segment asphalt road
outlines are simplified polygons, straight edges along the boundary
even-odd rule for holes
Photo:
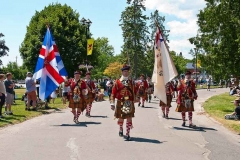
[[[204,159],[219,160],[234,160],[239,159],[240,149],[240,136],[232,133],[226,129],[220,124],[208,117],[204,114],[200,104],[213,95],[219,94],[228,91],[228,89],[215,89],[210,91],[202,90],[198,92],[199,98],[195,103],[195,110],[193,120],[198,127],[196,130],[181,126],[182,122],[180,113],[175,112],[176,104],[174,101],[173,106],[170,110],[170,120],[162,119],[161,111],[158,105],[159,101],[155,100],[146,104],[146,108],[140,108],[136,107],[136,113],[132,123],[134,127],[131,131],[132,141],[126,141],[118,136],[118,131],[117,120],[114,120],[113,111],[110,110],[109,101],[93,103],[92,114],[93,117],[88,118],[83,115],[80,116],[81,123],[77,125],[72,122],[72,115],[69,109],[64,110],[51,114],[38,117],[16,125],[0,129],[0,157],[7,160],[99,160],[97,159],[106,160],[165,160],[183,160],[187,159],[200,160]],[[124,131],[126,130],[124,124]]]

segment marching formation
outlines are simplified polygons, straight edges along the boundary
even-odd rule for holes
[[[129,73],[131,66],[125,65],[121,68],[122,74],[120,78],[115,80],[113,84],[112,89],[111,95],[109,98],[111,108],[114,112],[115,119],[118,119],[117,123],[119,126],[119,136],[124,138],[124,121],[126,121],[126,129],[125,133],[127,141],[131,140],[130,131],[133,127],[133,119],[135,112],[135,103],[138,103],[138,106],[142,105],[143,108],[146,100],[150,104],[152,95],[157,96],[159,95],[154,95],[154,85],[151,81],[151,79],[149,76],[146,81],[143,74],[141,74],[139,80],[134,80],[130,78]],[[91,110],[93,103],[95,95],[95,86],[94,82],[90,78],[91,73],[88,70],[85,75],[85,79],[81,79],[82,72],[76,71],[73,79],[68,79],[64,84],[69,84],[70,88],[68,93],[69,97],[69,107],[74,116],[73,120],[76,124],[80,123],[79,121],[79,117],[84,111],[86,108],[86,116],[91,118]],[[183,122],[182,126],[186,126],[185,122],[186,120],[186,112],[188,112],[189,120],[189,127],[193,128],[197,127],[192,123],[192,113],[194,110],[193,102],[197,99],[198,95],[197,95],[194,82],[191,78],[191,72],[186,72],[185,79],[178,80],[177,90],[178,96],[176,99],[177,105],[176,112],[181,112]],[[165,90],[167,102],[165,103],[160,98],[159,105],[163,113],[163,118],[169,119],[169,112],[171,105],[174,93],[174,87],[171,82],[167,82],[165,86]]]
[[[112,82],[108,82],[109,88],[108,94],[111,108],[114,112],[115,119],[118,119],[117,123],[119,126],[119,136],[124,138],[124,128],[123,130],[124,121],[126,121],[126,129],[125,133],[127,142],[131,139],[130,135],[130,131],[133,127],[133,118],[135,114],[135,103],[138,103],[138,107],[144,108],[146,102],[151,103],[152,95],[160,100],[159,106],[160,106],[163,113],[163,118],[168,119],[173,96],[175,97],[174,92],[177,92],[177,106],[176,111],[181,113],[183,122],[182,126],[186,126],[186,112],[188,112],[189,120],[189,127],[192,128],[196,127],[192,122],[192,113],[194,110],[193,102],[197,99],[198,96],[195,89],[195,84],[191,77],[191,72],[186,72],[185,79],[177,80],[179,81],[175,85],[171,82],[178,74],[169,54],[169,52],[158,26],[155,41],[155,60],[153,73],[152,77],[141,74],[138,80],[137,79],[133,80],[129,75],[131,67],[125,64],[121,69],[121,77]],[[69,102],[68,108],[70,108],[73,115],[73,120],[76,124],[80,123],[79,118],[86,108],[86,117],[91,117],[91,110],[96,96],[96,92],[101,92],[96,90],[95,83],[91,79],[91,74],[86,65],[86,69],[85,78],[81,78],[82,71],[74,71],[74,78],[67,79],[67,73],[62,61],[55,42],[49,28],[48,27],[42,46],[35,71],[34,79],[41,81],[40,86],[40,98],[45,99],[64,81],[63,100],[64,105],[67,98]]]

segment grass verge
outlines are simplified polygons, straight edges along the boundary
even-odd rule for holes
[[[21,101],[21,98],[24,93],[25,93],[25,89],[15,89],[16,95],[17,95],[17,99],[15,100],[16,104],[12,105],[12,110],[14,114],[15,115],[5,115],[3,114],[4,117],[0,119],[0,127],[2,127],[13,124],[19,123],[32,118],[46,113],[46,110],[30,111],[25,111],[25,105],[24,101]],[[61,97],[57,97],[59,98],[56,98],[54,104],[51,102],[49,105],[50,108],[51,106],[51,109],[58,109],[56,108],[62,109],[66,108],[65,105],[62,104]],[[3,107],[2,113],[4,113],[4,109]]]
[[[220,95],[214,96],[207,100],[203,105],[204,108],[207,113],[212,117],[224,125],[224,126],[237,133],[240,134],[240,121],[230,120],[225,120],[224,116],[233,112],[234,112],[235,107],[232,101],[237,98],[234,96],[229,96],[229,93],[225,93]]]

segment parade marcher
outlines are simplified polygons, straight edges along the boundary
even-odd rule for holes
[[[91,73],[89,72],[87,72],[85,76],[86,76],[86,80],[85,81],[87,85],[88,93],[86,97],[85,95],[85,100],[87,105],[86,114],[87,118],[88,117],[92,116],[90,114],[92,106],[92,104],[95,98],[95,86],[94,82],[90,79]]]
[[[174,88],[171,82],[168,82],[165,86],[166,90],[167,104],[166,104],[160,100],[160,105],[162,109],[163,114],[163,118],[169,119],[168,118],[169,110],[171,106],[172,99],[174,92]]]
[[[149,75],[147,78],[148,89],[147,92],[147,99],[150,104],[151,102],[153,91],[153,86],[155,85],[151,82],[151,78]]]
[[[83,112],[86,107],[86,104],[84,100],[84,97],[87,93],[87,87],[85,81],[81,80],[80,77],[81,72],[80,71],[76,71],[75,73],[74,71],[74,78],[70,80],[70,85],[69,98],[70,96],[69,103],[69,108],[72,108],[72,110],[71,112],[73,113],[74,117],[73,121],[76,123],[79,123],[78,119],[81,113],[82,112]]]
[[[123,127],[124,119],[127,119],[126,126],[126,140],[129,141],[130,139],[130,129],[134,128],[133,127],[132,123],[132,119],[134,116],[135,111],[134,102],[137,102],[135,92],[136,94],[136,88],[133,81],[128,77],[129,75],[130,66],[126,65],[124,65],[122,69],[122,74],[121,78],[116,80],[114,84],[112,89],[112,93],[110,101],[111,109],[116,111],[115,112],[115,118],[118,118],[118,125],[120,126],[119,135],[121,137],[123,137]],[[116,100],[117,98],[116,109],[115,108],[115,98]]]
[[[144,103],[146,99],[147,101],[147,96],[148,86],[147,81],[143,78],[145,78],[144,74],[141,74],[140,77],[140,79],[137,84],[137,97],[138,95],[139,99],[142,99],[142,104],[140,101],[138,105],[140,108],[141,103],[143,108],[144,107]]]
[[[195,84],[191,78],[191,72],[189,71],[188,70],[185,74],[185,79],[180,81],[178,85],[178,89],[179,93],[177,101],[177,105],[178,103],[176,110],[177,112],[181,112],[182,114],[182,118],[183,122],[182,126],[185,126],[185,121],[186,112],[188,112],[189,120],[189,126],[190,128],[194,128],[197,126],[192,123],[192,113],[194,110],[194,100],[196,100],[198,96],[195,88]]]

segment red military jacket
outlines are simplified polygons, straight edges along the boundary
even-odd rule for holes
[[[94,82],[91,80],[87,81],[89,80],[84,81],[86,82],[87,86],[91,91],[96,89]]]
[[[138,81],[137,86],[138,90],[141,89],[143,89],[145,93],[145,91],[149,88],[147,81],[146,80],[140,81],[142,80]]]
[[[112,92],[110,100],[111,103],[114,103],[115,99],[115,98],[119,100],[120,100],[124,97],[129,97],[130,102],[131,101],[134,101],[136,96],[135,93],[136,95],[136,88],[132,80],[130,79],[127,84],[128,84],[129,89],[119,80],[121,79],[117,79],[114,84],[112,90]]]
[[[171,95],[174,91],[173,85],[170,83],[169,85],[169,83],[165,86],[166,88],[166,95]]]
[[[194,99],[196,100],[198,96],[195,88],[195,82],[194,84],[193,80],[189,80],[189,87],[185,80],[181,80],[179,85],[178,85],[177,89],[179,92],[177,102],[179,104],[181,103],[183,98],[184,98],[183,95],[186,92],[188,95],[190,99],[194,100]]]
[[[74,90],[76,85],[80,86],[79,87],[80,93],[80,97],[83,98],[82,91],[83,89],[87,89],[87,87],[85,81],[81,80],[77,83],[79,84],[75,84],[78,82],[75,82],[75,79],[71,79],[73,80],[70,80],[70,86],[72,94],[73,96],[73,92]]]

